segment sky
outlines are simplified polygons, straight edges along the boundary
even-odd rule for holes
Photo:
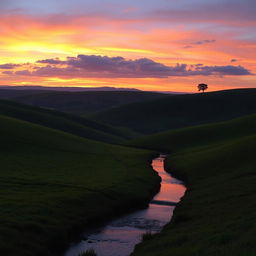
[[[236,88],[256,88],[256,0],[250,0],[140,0],[92,0],[43,0],[0,0],[0,85],[23,85],[64,86],[94,87],[111,86],[157,91],[195,92],[198,83],[207,83],[210,91]]]

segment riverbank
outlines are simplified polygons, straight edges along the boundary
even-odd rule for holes
[[[152,166],[161,178],[161,186],[160,190],[151,201],[146,209],[140,210],[136,210],[129,214],[125,214],[108,222],[101,226],[93,227],[84,231],[84,236],[82,240],[77,243],[73,244],[65,254],[65,256],[76,256],[92,249],[95,251],[98,256],[125,256],[129,255],[133,252],[135,245],[141,242],[143,237],[145,237],[148,233],[148,237],[153,234],[161,232],[162,228],[169,222],[172,216],[174,208],[184,194],[186,189],[180,181],[174,178],[165,171],[164,166],[164,162],[165,156],[161,156],[152,160]]]
[[[171,173],[185,181],[189,188],[185,196],[175,210],[171,223],[166,226],[163,231],[152,239],[137,246],[133,256],[153,256],[157,255],[166,256],[186,256],[190,255],[209,256],[239,256],[243,255],[252,256],[256,255],[256,202],[256,192],[255,188],[256,180],[256,143],[255,116],[252,116],[220,124],[195,127],[163,133],[147,139],[143,139],[145,143],[140,142],[136,144],[141,147],[146,144],[153,148],[160,150],[162,146],[161,141],[170,142],[163,146],[172,153],[167,160],[166,165]]]
[[[105,220],[136,208],[145,206],[158,190],[160,181],[158,176],[150,167],[150,162],[155,153],[151,151],[139,150],[92,141],[59,131],[11,118],[0,117],[0,159],[1,163],[0,180],[1,191],[0,200],[0,255],[11,256],[15,255],[24,256],[49,256],[61,254],[71,241],[83,231],[85,226]]]

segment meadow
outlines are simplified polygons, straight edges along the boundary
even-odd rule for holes
[[[256,115],[253,115],[217,124],[199,126],[161,133],[134,141],[133,144],[140,147],[158,149],[170,153],[166,163],[166,168],[174,175],[184,180],[189,189],[176,209],[171,223],[166,226],[161,234],[157,235],[152,239],[143,243],[136,248],[134,256],[155,255],[163,256],[172,255],[176,256],[195,255],[216,255],[225,256],[230,255],[239,256],[244,255],[251,256],[255,255],[256,209],[256,168],[256,160],[255,156],[256,146]]]
[[[93,119],[48,109],[40,108],[0,99],[0,159],[1,163],[0,174],[0,254],[7,256],[59,256],[72,240],[81,238],[82,231],[87,227],[98,224],[113,217],[140,207],[144,207],[159,187],[159,178],[149,165],[151,160],[158,152],[169,153],[165,166],[172,174],[183,180],[188,188],[186,195],[176,209],[171,223],[166,226],[161,234],[151,236],[135,249],[134,256],[153,256],[214,255],[255,256],[255,235],[256,207],[255,201],[256,163],[256,114],[244,115],[256,112],[255,89],[225,91],[195,95],[173,95],[115,108],[95,114]],[[230,103],[225,105],[225,100]]]
[[[0,197],[0,254],[13,256],[58,255],[78,233],[90,224],[99,222],[137,207],[143,207],[158,188],[159,178],[151,169],[149,163],[152,156],[152,152],[111,145],[89,140],[60,131],[8,117],[0,116],[0,123],[1,150],[0,157],[1,164],[0,179],[1,192]]]

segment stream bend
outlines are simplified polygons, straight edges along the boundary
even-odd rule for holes
[[[84,240],[70,247],[68,251],[63,256],[77,256],[81,253],[89,249],[94,249],[98,256],[128,256],[133,252],[135,245],[141,242],[142,236],[145,232],[157,233],[161,232],[162,228],[171,220],[174,208],[184,194],[186,189],[182,182],[175,178],[165,171],[164,166],[165,155],[161,155],[152,161],[152,167],[158,173],[161,178],[161,187],[159,193],[154,196],[147,209],[135,211],[135,212],[118,218],[106,224],[102,227],[98,229],[90,230],[84,233]]]

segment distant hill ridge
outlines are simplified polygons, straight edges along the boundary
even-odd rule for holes
[[[100,121],[111,125],[128,128],[138,132],[147,134],[159,132],[166,130],[179,128],[207,123],[219,122],[245,115],[256,113],[256,89],[237,89],[233,90],[229,90],[206,93],[189,94],[179,95],[168,95],[161,98],[148,101],[135,103],[104,111],[98,113],[93,116],[94,120]]]
[[[68,91],[73,92],[92,91],[141,91],[138,89],[134,88],[130,88],[112,87],[106,87],[108,86],[102,87],[62,87],[38,86],[34,85],[36,86],[0,86],[0,89],[13,90],[31,90],[50,91]]]
[[[52,109],[65,112],[73,113],[81,115],[87,115],[94,112],[110,109],[123,105],[138,102],[150,100],[166,96],[164,94],[152,92],[145,92],[136,90],[132,90],[94,91],[56,91],[28,89],[24,90],[4,89],[0,89],[0,98],[4,99],[8,99],[30,105]]]

